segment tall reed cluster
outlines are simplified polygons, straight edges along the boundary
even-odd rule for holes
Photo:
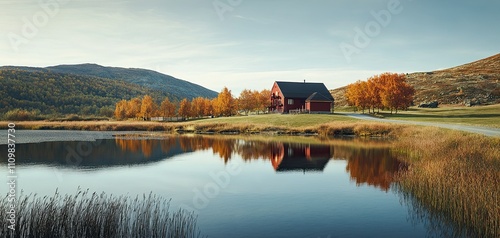
[[[75,195],[60,195],[57,191],[53,196],[21,195],[17,201],[16,222],[16,229],[13,233],[5,224],[0,229],[0,237],[112,237],[200,237],[200,233],[197,227],[197,216],[182,209],[172,213],[168,210],[170,201],[153,194],[138,196],[134,199],[126,196],[115,196],[95,193],[91,194],[87,191],[80,191]],[[5,218],[8,206],[7,199],[2,199],[1,204],[0,216]]]
[[[434,128],[406,128],[400,137],[397,147],[406,153],[407,159],[411,161],[410,170],[400,173],[398,190],[403,194],[404,200],[412,205],[415,211],[429,211],[420,214],[420,216],[427,216],[432,221],[443,221],[450,224],[455,224],[455,229],[451,235],[459,235],[485,237],[500,237],[500,139]]]

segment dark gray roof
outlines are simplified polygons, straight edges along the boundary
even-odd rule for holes
[[[309,96],[306,100],[307,101],[332,101],[331,96],[330,94],[330,97],[326,96],[325,96],[322,94],[315,92]]]
[[[293,82],[289,82],[277,81],[277,83],[282,92],[284,97],[288,98],[307,99],[312,96],[312,94],[316,93],[315,95],[322,98],[321,100],[327,100],[335,101],[326,87],[323,83]],[[320,99],[315,99],[318,100]]]

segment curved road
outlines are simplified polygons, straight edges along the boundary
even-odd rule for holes
[[[393,123],[404,124],[417,125],[432,126],[450,129],[463,131],[480,134],[492,137],[500,137],[500,129],[494,128],[483,127],[475,126],[469,126],[456,124],[436,123],[426,122],[412,121],[400,120],[388,119],[384,119],[373,117],[365,114],[345,113],[341,113],[350,117],[365,120],[369,120],[383,122],[388,122]]]

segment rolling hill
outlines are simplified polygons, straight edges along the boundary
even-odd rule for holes
[[[49,67],[45,68],[56,73],[72,74],[86,76],[91,76],[116,80],[121,80],[130,83],[135,84],[149,88],[166,92],[178,99],[186,98],[191,99],[198,97],[212,98],[217,97],[218,93],[196,84],[151,70],[130,68],[106,67],[95,64],[81,64],[79,65],[62,65]]]
[[[152,71],[141,69],[110,68],[91,64],[83,65],[70,65],[41,68],[8,66],[0,67],[0,115],[15,109],[21,109],[31,111],[37,111],[43,115],[73,114],[88,115],[101,115],[108,114],[119,100],[150,95],[158,102],[167,97],[176,102],[184,98],[191,99],[198,96],[210,98],[216,97],[217,93],[192,83]]]
[[[421,103],[436,101],[442,104],[465,105],[484,105],[500,103],[500,53],[493,56],[470,63],[448,69],[429,72],[419,72],[407,74],[407,82],[414,87],[416,91],[413,104],[418,105]],[[345,98],[346,87],[342,87],[330,91],[336,100],[336,106],[343,106],[347,105]]]

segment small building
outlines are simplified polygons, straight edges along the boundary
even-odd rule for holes
[[[273,86],[271,92],[271,101],[270,112],[283,113],[305,112],[312,113],[331,113],[334,105],[334,99],[327,88],[323,83],[295,82],[290,82],[276,81]]]

